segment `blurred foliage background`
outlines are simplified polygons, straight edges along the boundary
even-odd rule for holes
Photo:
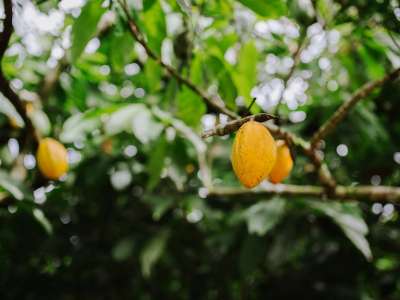
[[[228,119],[209,110],[200,97],[179,83],[157,64],[131,36],[120,4],[116,1],[85,0],[41,1],[15,0],[13,4],[15,32],[1,65],[14,90],[20,95],[35,126],[42,134],[60,140],[69,150],[70,172],[59,181],[51,183],[43,179],[37,169],[34,144],[21,142],[22,120],[8,100],[0,93],[0,299],[386,299],[400,299],[400,245],[399,206],[391,204],[361,202],[341,204],[334,201],[310,201],[306,198],[267,198],[257,202],[208,198],[199,173],[199,159],[212,170],[212,181],[215,186],[239,186],[230,165],[230,149],[234,135],[201,140],[198,134]],[[231,110],[241,111],[256,97],[251,113],[274,112],[281,97],[280,112],[286,128],[307,138],[363,83],[380,78],[400,64],[400,8],[398,0],[128,0],[129,9],[154,52],[211,95],[220,96]],[[346,185],[366,184],[399,186],[400,181],[400,126],[399,83],[395,81],[386,84],[358,104],[324,144],[325,158],[337,181]],[[317,179],[307,158],[296,152],[295,168],[286,183],[313,184]],[[297,63],[292,55],[300,45],[301,51]],[[286,83],[294,63],[296,68]],[[2,6],[0,18],[5,19]]]

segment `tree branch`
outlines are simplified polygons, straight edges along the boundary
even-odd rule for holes
[[[303,152],[311,161],[318,173],[318,178],[325,188],[327,193],[331,193],[332,189],[336,187],[336,182],[323,159],[316,150],[311,148],[310,143],[295,134],[284,129],[283,128],[270,123],[264,123],[264,126],[275,136],[285,140],[287,145],[300,147]],[[268,114],[263,113],[252,116],[249,116],[241,119],[232,121],[228,123],[219,125],[210,130],[203,132],[202,138],[218,135],[221,136],[235,132],[246,122],[253,120],[260,122],[264,122],[276,118]]]
[[[258,114],[249,116],[229,122],[225,124],[221,124],[213,128],[202,133],[201,138],[205,138],[217,135],[219,136],[223,136],[231,133],[236,131],[245,123],[249,121],[251,121],[264,122],[272,119],[276,119],[276,117],[266,113],[260,113]]]
[[[214,198],[212,197],[245,200],[257,200],[273,196],[284,196],[293,198],[298,197],[308,197],[312,199],[320,199],[325,197],[332,200],[350,201],[355,200],[375,202],[381,202],[400,203],[400,188],[396,187],[382,186],[337,186],[331,194],[325,194],[324,188],[319,186],[299,185],[279,184],[253,190],[248,190],[241,188],[237,188],[233,187],[229,188],[215,188],[208,193],[208,198]]]
[[[13,30],[12,19],[13,19],[12,4],[12,0],[3,0],[4,5],[5,19],[3,23],[3,30],[0,36],[0,92],[12,103],[16,110],[20,115],[24,122],[26,127],[26,131],[30,133],[37,143],[39,139],[39,136],[27,114],[26,110],[23,103],[19,97],[12,89],[8,80],[4,75],[2,67],[2,60],[5,52],[8,46]]]
[[[57,84],[62,73],[68,65],[67,57],[65,54],[57,63],[57,65],[52,69],[47,72],[42,81],[41,85],[39,89],[38,94],[43,103],[44,102],[49,98]]]
[[[312,148],[308,142],[295,134],[285,130],[281,127],[279,127],[273,124],[265,123],[264,125],[275,135],[285,140],[287,145],[294,145],[300,147],[304,154],[310,159],[316,170],[318,174],[318,178],[325,188],[327,193],[331,193],[334,188],[336,187],[336,182],[329,169],[327,165],[317,150]]]
[[[295,135],[275,125],[266,123],[265,126],[275,135],[284,138],[289,144],[293,144],[301,148],[305,155],[309,157],[318,171],[319,179],[324,186],[312,186],[278,185],[272,186],[267,189],[251,191],[247,190],[231,188],[215,189],[211,187],[209,197],[213,196],[222,197],[245,197],[256,198],[274,195],[299,196],[307,196],[320,198],[325,197],[332,199],[349,200],[351,199],[390,202],[400,202],[400,188],[381,186],[361,186],[357,187],[337,186],[333,177],[318,150],[314,147],[316,143],[328,133],[343,119],[346,114],[359,100],[368,95],[377,87],[381,86],[387,81],[397,78],[400,74],[400,69],[398,69],[379,80],[375,81],[365,85],[354,94],[349,100],[345,102],[331,118],[317,132],[310,143]],[[219,100],[210,97],[189,80],[180,75],[178,71],[171,66],[163,62],[149,47],[145,39],[134,20],[130,14],[125,0],[118,0],[126,16],[130,31],[135,40],[141,44],[150,58],[154,60],[179,82],[185,85],[202,98],[205,103],[216,112],[223,113],[235,120],[233,121],[203,133],[203,137],[218,135],[224,135],[235,131],[244,123],[253,118],[274,118],[265,114],[240,119],[237,114],[217,102]],[[297,49],[293,55],[295,61],[293,66],[285,79],[285,86],[292,75],[299,59],[300,54],[305,38],[303,37]]]
[[[230,110],[221,104],[218,103],[219,100],[208,96],[205,92],[200,89],[192,82],[188,79],[183,77],[175,68],[165,63],[158,57],[156,53],[152,51],[148,45],[145,39],[136,23],[130,14],[127,6],[126,1],[118,0],[126,16],[130,31],[132,35],[137,42],[142,45],[146,52],[148,56],[156,62],[168,72],[172,76],[179,82],[185,85],[195,93],[201,97],[202,99],[213,111],[222,113],[228,116],[233,119],[237,119],[239,116],[234,112]]]
[[[10,0],[5,0],[3,1],[4,5],[4,8],[5,18],[3,22],[3,30],[0,36],[0,60],[2,59],[6,50],[13,31],[12,20],[12,1]]]
[[[346,101],[339,107],[336,111],[318,130],[312,137],[311,142],[312,147],[314,147],[325,137],[332,131],[336,128],[336,127],[343,119],[347,114],[350,110],[353,107],[362,99],[366,97],[371,94],[373,90],[381,86],[388,81],[396,79],[400,76],[400,67],[385,76],[381,79],[366,83],[359,89]]]

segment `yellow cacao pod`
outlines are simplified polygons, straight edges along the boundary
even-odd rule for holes
[[[68,168],[68,162],[67,151],[65,147],[60,143],[56,140],[51,138],[44,138],[39,142],[39,146],[36,154],[38,166],[41,172],[46,178],[54,180],[58,179],[67,172]]]
[[[281,182],[286,178],[287,178],[291,171],[293,167],[293,162],[289,147],[286,144],[283,140],[279,140],[276,142],[277,146],[277,156],[275,164],[269,176],[269,180],[273,183],[277,183]]]
[[[252,188],[256,186],[269,175],[276,160],[276,145],[274,140],[268,129],[264,127],[260,122],[250,121],[242,125],[238,131],[234,140],[231,156],[232,165],[235,173],[241,183],[248,188]]]

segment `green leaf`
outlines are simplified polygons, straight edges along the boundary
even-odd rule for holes
[[[222,98],[224,100],[226,104],[229,108],[234,109],[235,107],[235,100],[237,96],[237,90],[233,80],[230,73],[227,71],[225,71],[220,74],[219,79],[219,91]]]
[[[383,257],[376,260],[375,265],[378,270],[383,271],[390,271],[394,270],[399,267],[399,262],[397,258],[395,257],[385,256],[387,257]]]
[[[191,68],[191,74],[200,74],[196,76],[201,84],[204,81],[202,71],[203,73],[203,67],[206,78],[210,81],[217,80],[219,93],[222,98],[225,102],[227,106],[233,109],[235,108],[235,100],[237,96],[237,89],[231,75],[233,72],[231,66],[226,63],[223,57],[218,51],[211,51],[215,54],[210,55],[205,59],[201,55],[196,55],[196,58],[193,60]],[[193,75],[192,76],[192,80],[194,83]],[[197,84],[200,84],[198,82],[194,82]]]
[[[364,45],[360,47],[359,46],[358,52],[364,63],[365,68],[366,72],[367,73],[369,78],[374,79],[378,79],[382,78],[385,74],[385,68],[383,63],[379,56],[375,54],[375,53],[372,48],[368,47],[368,45]]]
[[[146,11],[142,15],[141,13],[142,18],[142,22],[144,26],[144,30],[147,36],[148,40],[149,47],[159,56],[161,55],[161,49],[162,43],[166,35],[166,24],[164,11],[163,11],[159,1],[157,1]]]
[[[38,129],[40,133],[44,136],[50,135],[49,134],[51,130],[51,124],[49,119],[45,113],[42,110],[38,109],[34,109],[31,115],[30,116],[32,120],[32,122],[35,128]]]
[[[253,233],[259,235],[263,235],[274,227],[281,219],[284,213],[285,209],[285,203],[283,199],[275,198],[267,202],[261,202],[254,205],[247,209],[244,213],[244,217],[246,220],[249,233]]]
[[[25,195],[26,193],[20,183],[15,180],[9,176],[6,172],[2,171],[0,171],[0,187],[1,187],[10,193],[14,198],[18,200],[22,200],[26,197]]]
[[[145,195],[144,199],[143,197],[144,202],[148,203],[152,208],[153,213],[152,216],[155,221],[156,221],[160,220],[167,210],[174,206],[175,200],[173,197],[169,197],[153,195]]]
[[[138,140],[145,144],[152,140],[156,139],[162,131],[163,127],[160,123],[155,120],[146,106],[142,104],[131,104],[122,107],[111,114],[108,120],[105,125],[105,130],[107,134],[114,135],[124,131],[134,133],[134,134]]]
[[[111,43],[110,56],[110,60],[113,67],[116,72],[121,72],[126,64],[130,62],[132,58],[130,54],[135,53],[131,50],[133,50],[134,42],[130,33],[126,32],[122,34],[114,34]]]
[[[85,139],[86,135],[101,125],[101,117],[107,115],[111,115],[116,111],[121,110],[121,107],[127,107],[127,105],[116,104],[100,108],[91,109],[82,114],[76,114],[67,119],[64,123],[62,130],[60,134],[60,139],[65,143],[69,143]]]
[[[62,131],[59,136],[61,141],[65,143],[70,143],[76,141],[80,141],[85,139],[87,133],[88,133],[99,127],[100,121],[99,119],[89,118],[85,118],[85,114],[76,114],[71,117],[65,121]]]
[[[146,11],[152,7],[157,0],[143,0],[143,10]]]
[[[153,267],[163,254],[169,235],[168,231],[165,230],[160,232],[145,245],[140,255],[140,260],[142,272],[143,276],[148,278],[151,274],[151,271]]]
[[[97,25],[101,17],[105,11],[105,8],[101,7],[103,0],[90,0],[82,9],[81,13],[77,19],[74,23],[72,27],[72,46],[71,50],[72,62],[75,63],[80,56],[89,40],[94,37],[97,29]]]
[[[379,118],[377,114],[373,113],[372,109],[368,109],[365,105],[358,105],[354,112],[354,127],[359,134],[361,140],[366,141],[366,140],[370,141],[371,146],[370,147],[379,149],[381,150],[383,145],[387,145],[390,141],[388,134],[382,122]]]
[[[149,175],[149,179],[147,183],[147,189],[151,191],[157,185],[160,180],[160,176],[162,171],[164,167],[164,162],[166,157],[168,144],[166,138],[163,136],[158,139],[153,148],[154,150],[151,152],[149,162],[148,160],[147,170]]]
[[[113,247],[112,251],[112,255],[115,261],[123,261],[129,258],[132,254],[134,246],[134,241],[130,238],[126,238],[121,240]]]
[[[177,2],[182,11],[186,13],[188,15],[192,14],[191,13],[192,7],[191,0],[177,0]]]
[[[372,260],[372,255],[370,247],[368,242],[365,236],[368,234],[368,227],[361,215],[361,212],[358,206],[350,204],[328,203],[314,202],[309,204],[310,206],[328,216],[342,229],[345,234],[354,245],[364,256],[368,261]]]
[[[317,9],[325,21],[329,24],[333,19],[337,9],[333,0],[321,0],[316,2],[317,4]]]
[[[50,236],[53,232],[53,229],[51,224],[44,214],[42,210],[36,208],[32,211],[34,217],[45,230]]]
[[[241,49],[238,59],[237,71],[234,74],[234,80],[236,84],[239,94],[244,98],[246,105],[250,104],[252,100],[251,93],[252,88],[256,85],[257,81],[257,70],[258,52],[255,46],[254,42],[247,42]]]
[[[277,18],[283,16],[288,13],[287,12],[287,8],[286,3],[284,0],[237,0],[241,3],[259,15],[266,18]]]
[[[146,90],[150,92],[157,92],[161,87],[161,80],[162,70],[160,65],[153,60],[147,60],[145,66],[145,71],[146,83],[145,81],[146,86]]]
[[[179,118],[181,118],[184,122],[190,126],[196,127],[199,123],[201,118],[206,111],[206,107],[204,103],[200,97],[191,90],[185,86],[182,86],[182,88],[178,95],[178,110],[177,114]]]
[[[132,130],[135,135],[142,143],[146,144],[153,140],[158,138],[163,128],[163,125],[156,121],[153,117],[150,111],[146,109],[146,110],[140,113],[136,114],[132,121]]]
[[[9,101],[6,97],[5,98],[1,92],[0,94],[0,113],[2,113],[4,114],[12,120],[14,120],[17,126],[23,127],[24,125],[24,121],[15,109],[14,107]]]
[[[179,91],[177,99],[178,101],[177,105],[178,109],[177,115],[187,124],[190,126],[195,127],[199,124],[201,118],[206,111],[206,107],[201,97],[185,86],[181,86],[181,90]],[[190,70],[190,77],[191,81],[197,85],[203,84],[202,67],[200,56],[197,55],[192,64]]]
[[[142,113],[146,113],[147,109],[145,105],[141,104],[131,104],[120,108],[111,114],[105,125],[105,130],[107,134],[114,135],[119,133],[123,131],[131,132],[132,128],[132,123],[135,118]]]
[[[203,73],[203,65],[204,67],[203,55],[199,54],[196,54],[196,55],[192,61],[190,68],[190,78],[193,83],[197,85],[204,84]]]

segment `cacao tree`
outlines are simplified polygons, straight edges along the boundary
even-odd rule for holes
[[[400,147],[399,91],[400,61],[400,2],[395,0],[63,0],[2,0],[0,7],[0,299],[386,299],[400,299],[399,259]]]

